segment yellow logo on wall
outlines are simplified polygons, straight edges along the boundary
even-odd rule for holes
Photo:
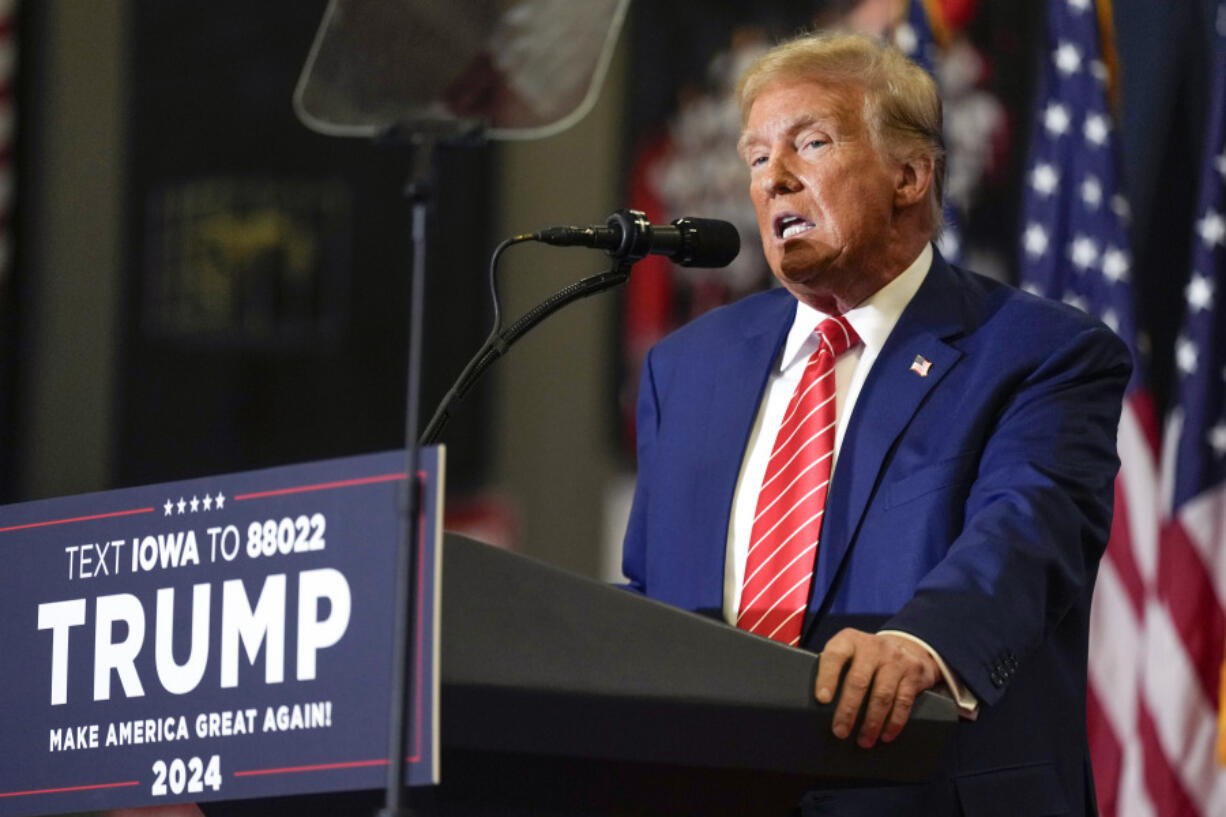
[[[350,262],[350,199],[344,183],[254,179],[212,179],[173,184],[152,197],[142,303],[143,326],[150,334],[252,345],[296,345],[336,331],[344,313],[346,271]]]

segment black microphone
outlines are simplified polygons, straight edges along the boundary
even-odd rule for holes
[[[721,220],[685,217],[676,219],[669,225],[651,225],[642,211],[623,209],[611,215],[604,226],[575,227],[571,226],[548,227],[532,235],[537,241],[557,246],[582,246],[606,250],[612,258],[632,263],[652,254],[665,255],[681,266],[711,268],[727,266],[738,255],[740,247],[739,233],[731,223]]]

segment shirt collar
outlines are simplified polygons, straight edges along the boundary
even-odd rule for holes
[[[904,271],[858,305],[845,313],[845,317],[864,343],[866,351],[875,355],[881,349],[897,321],[925,279],[933,260],[934,255],[931,243],[926,243],[918,256]],[[788,334],[780,360],[780,372],[802,359],[807,359],[816,347],[815,329],[828,315],[799,301],[793,323]]]

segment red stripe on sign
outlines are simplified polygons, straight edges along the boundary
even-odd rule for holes
[[[1087,702],[1087,732],[1092,761],[1100,817],[1116,817],[1123,758],[1122,745],[1098,699],[1097,690],[1092,686],[1088,689]]]
[[[1146,787],[1157,815],[1177,815],[1181,817],[1198,817],[1200,811],[1193,802],[1164,752],[1146,701],[1142,698],[1138,700],[1137,714],[1138,730],[1142,753]]]
[[[239,495],[233,497],[234,501],[239,501],[283,495],[319,491],[394,481],[406,479],[405,473],[399,473],[310,485],[297,486]]]
[[[378,759],[287,767],[238,771],[233,773],[235,777],[241,777],[321,771],[377,766],[385,766],[388,762],[386,758]]]
[[[1164,525],[1161,535],[1162,557],[1158,566],[1157,594],[1168,609],[1201,685],[1202,691],[1214,710],[1218,709],[1220,693],[1219,676],[1226,636],[1226,618],[1216,596],[1208,571],[1182,523],[1177,518]]]
[[[49,794],[79,791],[138,786],[141,781],[125,781],[120,782],[84,785],[67,787],[0,793],[0,798]]]
[[[121,511],[71,518],[32,523],[0,528],[0,533],[46,526],[75,523],[115,517],[151,513],[156,510],[152,508],[146,508]]]

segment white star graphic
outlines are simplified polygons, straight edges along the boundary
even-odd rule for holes
[[[1076,73],[1081,69],[1082,59],[1081,53],[1073,43],[1064,41],[1057,48],[1053,54],[1053,58],[1059,71],[1067,76]]]
[[[1102,270],[1104,277],[1113,283],[1126,279],[1130,270],[1130,261],[1126,252],[1110,245],[1103,253],[1102,260]]]
[[[1078,13],[1086,11],[1089,7],[1089,0],[1068,0],[1068,4],[1071,10]]]
[[[205,511],[212,509],[213,499],[211,495],[206,494],[202,501],[203,507]]]
[[[1099,250],[1097,245],[1090,237],[1083,235],[1077,235],[1069,247],[1069,256],[1074,265],[1084,272],[1098,262]]]
[[[1117,314],[1111,309],[1107,309],[1101,317],[1101,320],[1113,331],[1118,333],[1120,328]]]
[[[1211,309],[1214,295],[1214,288],[1212,280],[1197,271],[1193,275],[1186,288],[1185,295],[1190,309],[1195,312]]]
[[[906,54],[911,55],[915,54],[919,43],[918,38],[914,29],[910,24],[903,22],[896,27],[894,35],[895,44],[899,50]]]
[[[225,496],[220,492],[216,495],[215,503],[216,509],[221,510],[224,506],[225,500]]]
[[[1083,134],[1087,142],[1097,147],[1105,146],[1110,130],[1110,121],[1105,115],[1098,113],[1091,113],[1087,115],[1083,129]]]
[[[174,503],[168,499],[163,507],[165,512],[164,515],[167,516],[171,515],[174,507]]]
[[[1217,172],[1226,180],[1226,149],[1224,149],[1222,153],[1217,156],[1214,161],[1214,165]]]
[[[199,508],[199,500],[197,496],[193,496],[190,502],[190,511],[193,513],[198,512]]]
[[[1192,374],[1196,370],[1198,357],[1198,351],[1194,342],[1185,337],[1181,337],[1177,340],[1176,347],[1176,360],[1179,370],[1186,375]]]
[[[1226,420],[1222,420],[1209,431],[1209,444],[1213,449],[1218,458],[1226,457]]]
[[[1068,293],[1063,297],[1063,302],[1071,306],[1084,312],[1088,312],[1088,301],[1083,297],[1073,293]]]
[[[1090,73],[1100,85],[1105,85],[1109,78],[1109,72],[1105,63],[1100,60],[1096,59],[1091,61],[1090,66]]]
[[[1071,117],[1067,107],[1059,103],[1053,102],[1046,107],[1044,114],[1044,126],[1050,136],[1054,138],[1062,136],[1068,132],[1071,122]]]
[[[186,504],[185,500],[181,497],[177,504],[177,511],[180,515],[185,512]]]
[[[1222,244],[1226,234],[1226,221],[1223,216],[1211,208],[1209,208],[1202,219],[1197,222],[1197,230],[1206,247],[1211,248],[1216,244]]]
[[[1044,196],[1050,195],[1056,191],[1059,185],[1059,175],[1054,166],[1048,163],[1037,163],[1031,173],[1031,185],[1035,191]]]
[[[1032,222],[1026,228],[1023,239],[1025,252],[1030,256],[1034,258],[1040,258],[1045,254],[1049,242],[1047,233],[1044,228],[1040,224]]]
[[[1102,200],[1102,187],[1097,177],[1091,175],[1087,175],[1080,186],[1080,193],[1082,200],[1089,209],[1093,210],[1097,210],[1101,204]]]
[[[937,247],[944,258],[956,258],[959,253],[961,245],[959,236],[955,231],[947,229],[942,232],[937,240]]]
[[[1117,193],[1111,197],[1111,209],[1116,216],[1126,223],[1130,220],[1131,214],[1130,206],[1125,196]]]
[[[1027,281],[1020,286],[1022,290],[1031,294],[1042,297],[1044,292],[1036,285]]]

